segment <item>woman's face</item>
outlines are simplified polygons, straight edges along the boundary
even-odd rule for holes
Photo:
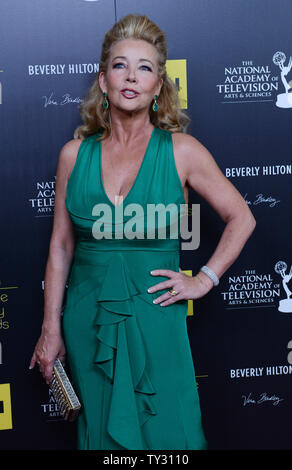
[[[148,111],[150,104],[154,98],[155,94],[159,95],[164,80],[158,78],[158,59],[155,47],[143,40],[126,39],[118,42],[111,49],[106,75],[100,71],[99,79],[99,83],[102,90],[107,92],[112,111],[114,107],[124,111],[137,111],[145,109]]]

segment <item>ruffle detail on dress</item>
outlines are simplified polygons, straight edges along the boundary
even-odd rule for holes
[[[128,274],[126,263],[121,253],[115,253],[111,259],[98,294],[97,300],[98,304],[95,322],[97,329],[96,335],[98,342],[94,362],[104,373],[112,383],[112,393],[108,416],[107,431],[116,442],[126,449],[142,450],[146,447],[143,441],[141,427],[148,419],[157,414],[152,397],[156,392],[150,379],[147,369],[147,356],[143,340],[134,309],[133,296],[141,294],[138,288]]]

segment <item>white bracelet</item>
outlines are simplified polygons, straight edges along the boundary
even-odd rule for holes
[[[204,272],[213,282],[214,286],[217,286],[219,283],[219,279],[215,273],[215,272],[210,269],[210,268],[206,266],[202,266],[204,267],[201,267],[200,271]]]

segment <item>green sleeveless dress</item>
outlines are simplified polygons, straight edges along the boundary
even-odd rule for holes
[[[62,322],[64,339],[73,383],[82,405],[77,424],[77,449],[82,450],[187,450],[206,449],[207,445],[202,427],[200,406],[191,351],[187,329],[188,300],[181,300],[163,308],[152,301],[168,289],[148,293],[147,288],[170,278],[150,274],[150,270],[159,269],[179,270],[180,239],[171,235],[171,229],[185,204],[182,186],[175,166],[171,132],[154,127],[139,171],[132,187],[122,203],[117,207],[109,200],[103,185],[101,167],[101,142],[97,141],[98,133],[85,138],[80,145],[76,161],[68,182],[65,203],[76,234],[76,245],[69,277]],[[160,204],[159,216],[148,216],[148,205]],[[168,204],[175,209],[168,211],[163,210]]]

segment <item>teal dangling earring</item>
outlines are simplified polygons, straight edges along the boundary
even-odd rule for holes
[[[152,108],[153,110],[153,111],[157,112],[159,108],[159,106],[157,102],[158,96],[159,95],[154,95],[154,100],[155,100]]]
[[[105,92],[103,92],[104,98],[103,107],[104,109],[108,109],[109,105],[109,103],[107,99],[107,93]]]

